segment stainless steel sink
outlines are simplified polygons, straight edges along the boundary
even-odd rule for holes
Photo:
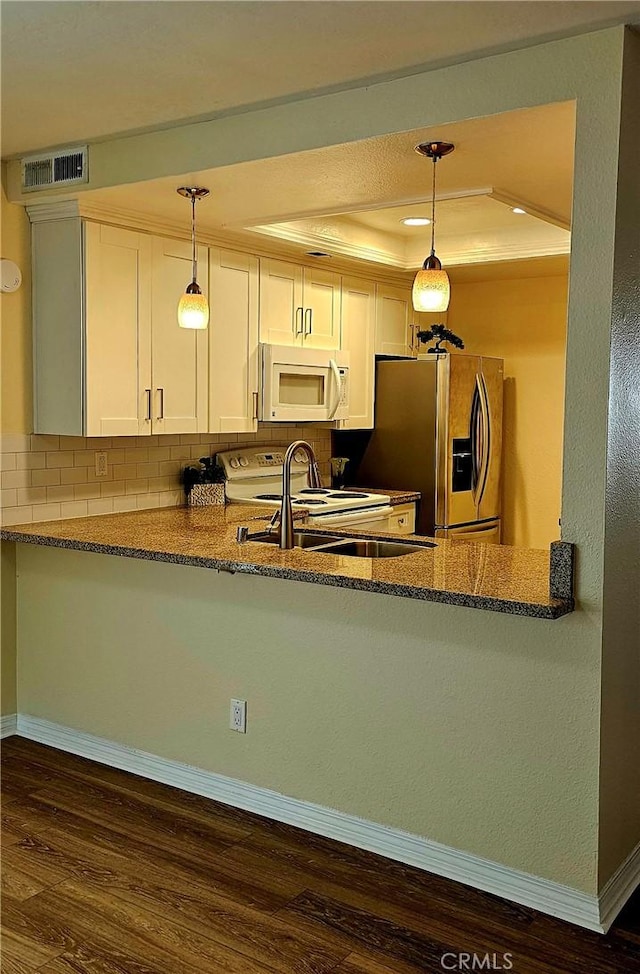
[[[296,531],[293,535],[293,541],[294,547],[306,549],[311,549],[329,544],[333,544],[342,540],[344,536],[326,535],[320,535],[303,531]],[[275,531],[270,533],[266,532],[262,535],[254,535],[249,540],[275,545],[279,545],[279,532]]]
[[[339,535],[324,535],[303,531],[296,531],[293,536],[294,547],[324,553],[356,557],[379,558],[397,557],[413,554],[422,549],[437,547],[434,543],[425,541],[411,543],[392,540],[377,540]],[[279,545],[279,533],[275,531],[251,536],[249,540],[274,545]]]
[[[374,540],[358,538],[348,538],[335,543],[331,543],[322,547],[322,552],[344,556],[375,558],[382,558],[397,557],[414,554],[424,548],[432,548],[437,546],[430,542],[413,543],[382,540]]]

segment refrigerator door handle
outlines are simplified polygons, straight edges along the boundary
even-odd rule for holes
[[[482,452],[481,445],[481,436],[480,389],[479,376],[476,374],[476,383],[472,399],[470,426],[472,476],[471,483],[473,502],[477,505],[478,501],[477,492],[480,479],[480,468]]]
[[[482,431],[481,441],[482,443],[482,459],[481,464],[480,487],[476,503],[480,504],[485,490],[488,477],[491,452],[491,425],[487,389],[484,375],[480,374],[477,378],[480,402],[480,420]]]

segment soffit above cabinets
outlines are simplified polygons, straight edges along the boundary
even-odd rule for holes
[[[446,266],[567,254],[570,247],[570,230],[559,217],[528,208],[524,201],[487,190],[437,200],[437,254]],[[305,248],[390,266],[402,270],[412,271],[421,266],[430,249],[431,226],[409,227],[400,222],[407,217],[427,215],[424,204],[399,206],[252,227],[256,233],[300,244]],[[513,213],[514,205],[527,210],[522,214]]]
[[[309,251],[326,251],[337,261],[362,268],[365,261],[378,272],[385,266],[395,274],[415,271],[430,250],[430,227],[404,228],[400,217],[429,211],[431,188],[431,164],[413,150],[418,143],[435,138],[453,142],[457,149],[439,164],[436,251],[446,265],[509,260],[568,253],[572,197],[575,102],[562,102],[292,154],[127,185],[67,194],[66,200],[75,195],[82,206],[104,222],[127,222],[127,214],[141,228],[174,236],[188,230],[181,199],[174,190],[181,185],[205,185],[212,194],[198,205],[198,232],[202,242],[227,240],[229,246],[288,254],[304,259]],[[527,215],[516,216],[511,209],[516,204],[527,210]],[[49,203],[38,203],[37,194],[30,194],[29,208]]]

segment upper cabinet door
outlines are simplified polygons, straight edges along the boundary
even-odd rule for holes
[[[340,422],[340,428],[349,429],[371,429],[374,424],[374,389],[375,367],[374,342],[375,324],[375,285],[369,281],[353,278],[342,278],[342,348],[350,352],[349,383],[349,418]]]
[[[150,304],[151,290],[151,238],[141,233],[87,222],[84,227],[85,241],[84,263],[86,298],[86,358],[86,436],[142,435],[150,433],[151,379],[150,358],[151,336]]]
[[[297,345],[301,343],[304,326],[303,283],[303,268],[298,265],[279,260],[266,258],[260,261],[260,342],[282,345]]]
[[[209,253],[210,267],[210,303],[211,311],[209,345],[209,431],[217,433],[252,432],[257,430],[258,364],[258,258],[247,254],[211,249]]]
[[[337,274],[316,268],[305,268],[303,297],[304,301],[303,344],[307,347],[323,349],[339,349],[341,345],[341,277]]]
[[[413,318],[413,312],[410,291],[394,286],[376,285],[376,300],[375,351],[378,355],[413,357],[414,349],[411,326]]]
[[[152,433],[185,433],[206,432],[208,427],[208,330],[194,330],[181,328],[178,324],[177,309],[180,298],[192,278],[190,242],[153,238],[152,267],[152,333],[151,364],[153,393],[152,400]],[[206,247],[199,247],[198,252],[198,281],[204,294],[208,294],[208,256]]]

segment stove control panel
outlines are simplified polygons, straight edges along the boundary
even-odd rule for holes
[[[228,479],[239,479],[254,476],[273,476],[281,473],[287,446],[276,445],[271,450],[264,447],[239,449],[218,453],[217,458],[218,463],[222,465]],[[308,462],[305,452],[301,450],[294,455],[294,468],[306,467]]]
[[[273,466],[282,465],[284,461],[284,454],[279,452],[256,454],[255,459],[259,466]]]

